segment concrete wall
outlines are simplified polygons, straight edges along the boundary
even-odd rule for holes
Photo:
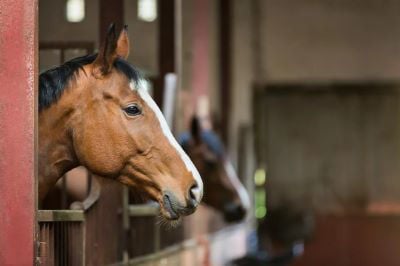
[[[260,163],[268,167],[269,203],[276,205],[289,202],[312,206],[320,210],[335,210],[364,208],[369,202],[388,202],[399,201],[398,163],[400,159],[399,98],[397,82],[400,76],[400,17],[397,13],[400,7],[399,1],[369,0],[365,1],[265,0],[244,1],[234,0],[232,18],[232,63],[232,107],[229,142],[231,155],[238,161],[244,159],[236,152],[240,135],[237,129],[242,125],[255,123],[261,125],[260,140],[256,146],[262,156]],[[252,93],[255,82],[266,91],[257,94],[257,102],[262,106],[258,113],[252,113]],[[327,89],[332,82],[337,83],[340,92]],[[370,80],[383,86],[371,86]],[[310,90],[304,90],[305,85],[312,85]],[[341,82],[349,83],[345,86],[340,86]],[[386,86],[388,81],[395,85]],[[267,90],[273,88],[274,93]]]
[[[356,89],[350,86],[321,90],[315,85],[315,91],[302,90],[298,88],[282,91],[282,89],[270,88],[263,98],[264,106],[259,110],[264,114],[263,121],[264,126],[261,130],[265,141],[261,144],[266,151],[266,158],[268,169],[268,202],[272,207],[285,203],[298,204],[302,206],[311,206],[322,212],[333,211],[362,210],[374,202],[400,202],[399,190],[400,184],[398,177],[400,170],[400,126],[399,122],[400,112],[399,89],[386,87],[372,88],[367,84]]]
[[[260,1],[261,17],[260,21],[261,29],[260,35],[261,39],[262,77],[265,81],[298,81],[302,82],[338,80],[359,80],[398,79],[400,71],[400,17],[398,13],[400,2],[395,0],[380,1],[376,0],[354,0],[350,1],[338,0],[321,1],[313,0],[266,0]]]

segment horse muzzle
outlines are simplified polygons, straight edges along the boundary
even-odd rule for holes
[[[184,216],[192,214],[196,209],[199,204],[199,203],[193,196],[192,198],[189,192],[189,197],[183,205],[172,192],[166,191],[168,192],[165,192],[162,199],[163,199],[161,205],[161,211],[165,218],[169,219],[170,220],[176,220],[180,218],[180,216]]]
[[[246,217],[247,211],[241,204],[235,203],[229,203],[224,206],[224,210],[223,212],[224,216],[224,220],[229,223],[234,222],[238,222],[242,220]]]

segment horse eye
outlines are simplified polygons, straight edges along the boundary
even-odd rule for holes
[[[141,114],[141,109],[136,105],[130,105],[128,106],[123,109],[126,113],[127,114],[130,116],[136,116]]]

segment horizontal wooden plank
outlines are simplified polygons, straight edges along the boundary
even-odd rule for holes
[[[130,205],[129,208],[129,216],[155,216],[159,214],[159,205],[155,203],[151,203],[149,204],[140,204]]]
[[[198,237],[197,239],[191,238],[193,239],[188,239],[180,243],[172,245],[157,252],[130,259],[129,261],[114,263],[109,266],[125,266],[146,264],[153,265],[152,263],[156,264],[162,259],[164,259],[178,253],[189,250],[199,248],[200,243]],[[222,241],[236,232],[240,230],[248,230],[248,228],[252,228],[252,225],[250,221],[228,226],[214,233],[202,236],[205,241],[207,239],[209,243],[217,241]]]
[[[66,222],[70,221],[71,222],[84,221],[85,219],[83,210],[39,210],[37,213],[37,218],[38,222]]]
[[[95,43],[90,41],[51,41],[49,42],[40,42],[39,44],[39,48],[40,50],[57,49],[55,50],[62,49],[85,49],[90,53],[94,51]]]

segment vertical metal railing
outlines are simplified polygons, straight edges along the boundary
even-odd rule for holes
[[[92,181],[90,187],[90,192],[86,199],[82,202],[74,202],[70,205],[71,210],[38,210],[37,217],[39,226],[38,247],[38,265],[49,265],[65,266],[72,265],[86,265],[85,257],[86,253],[86,240],[87,222],[88,212],[98,200],[100,196],[100,185],[90,177]]]
[[[38,264],[42,266],[53,266],[84,265],[85,257],[84,258],[85,237],[84,214],[82,210],[39,210],[38,213],[39,233],[38,246]]]
[[[124,259],[125,263],[130,258],[159,251],[160,249],[160,240],[161,234],[159,226],[156,222],[156,217],[159,213],[159,206],[156,202],[151,203],[133,204],[129,194],[128,188],[123,189],[123,205],[122,210],[123,219],[122,217],[125,236],[125,242],[126,242],[124,254],[125,254]]]

